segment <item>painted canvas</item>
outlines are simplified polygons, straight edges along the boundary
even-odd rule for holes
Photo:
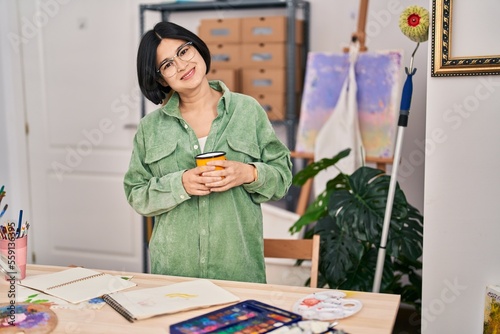
[[[357,96],[359,120],[363,143],[367,156],[376,157],[392,157],[397,126],[397,120],[399,109],[398,99],[400,95],[400,72],[402,55],[400,51],[361,52],[355,67],[358,90]],[[313,153],[315,140],[318,132],[334,110],[336,105],[344,82],[347,76],[349,64],[348,55],[343,53],[332,53],[310,52],[308,56],[301,110],[297,136],[296,151]]]

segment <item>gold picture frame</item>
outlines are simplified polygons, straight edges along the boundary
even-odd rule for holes
[[[493,75],[500,75],[500,55],[478,55],[463,57],[454,57],[451,53],[452,40],[451,35],[453,24],[452,18],[453,0],[433,0],[432,17],[432,44],[431,77],[456,76]]]

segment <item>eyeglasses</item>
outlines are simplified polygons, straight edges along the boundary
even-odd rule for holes
[[[187,42],[179,47],[176,56],[164,60],[160,63],[159,67],[156,72],[161,74],[165,78],[169,78],[174,76],[177,72],[177,66],[174,61],[176,57],[185,62],[189,61],[194,57],[195,53],[195,49],[192,45],[192,42]]]

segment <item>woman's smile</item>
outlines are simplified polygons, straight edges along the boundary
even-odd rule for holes
[[[185,75],[181,77],[181,80],[187,80],[194,76],[195,72],[195,67],[192,68],[192,69],[188,71]]]

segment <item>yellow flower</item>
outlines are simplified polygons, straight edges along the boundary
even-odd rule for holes
[[[404,10],[400,16],[399,22],[399,26],[403,34],[415,42],[423,42],[427,41],[428,37],[429,23],[429,14],[428,10],[422,7],[413,5],[415,6],[410,6]]]

